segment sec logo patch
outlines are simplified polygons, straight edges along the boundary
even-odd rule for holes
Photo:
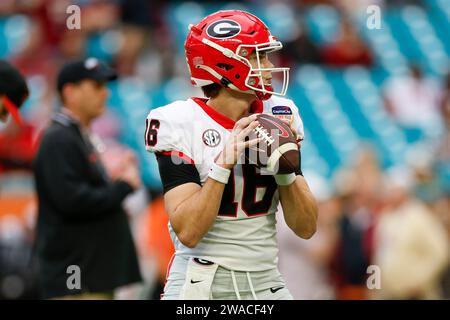
[[[213,129],[208,129],[203,133],[202,138],[204,144],[210,147],[215,147],[219,145],[221,140],[221,138],[220,134],[217,130]]]

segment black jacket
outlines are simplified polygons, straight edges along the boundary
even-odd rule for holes
[[[84,138],[77,123],[64,114],[57,114],[43,136],[34,164],[34,170],[39,206],[36,246],[40,267],[40,276],[43,298],[77,294],[81,292],[101,292],[110,291],[119,286],[141,281],[136,252],[127,217],[121,205],[125,197],[133,190],[127,183],[121,181],[111,182],[106,176],[103,168],[90,142]],[[81,273],[81,289],[67,289],[67,280],[72,274],[66,270],[71,265],[79,266]]]

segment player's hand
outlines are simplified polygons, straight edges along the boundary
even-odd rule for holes
[[[256,120],[257,114],[252,114],[252,115],[241,119],[237,121],[231,133],[231,134],[222,151],[219,155],[216,160],[216,164],[221,166],[227,169],[233,168],[242,154],[245,149],[252,146],[256,145],[260,140],[260,138],[256,138],[251,140],[245,141],[246,138],[251,132],[254,129],[259,125],[259,122]]]
[[[302,139],[300,138],[299,137],[297,132],[291,125],[290,128],[296,138],[296,141],[299,148],[301,147],[301,143]]]
[[[297,131],[292,125],[293,125],[293,121],[285,120],[286,119],[281,119],[283,122],[287,124],[290,128],[290,129],[295,137],[296,137],[296,141],[299,148],[301,147],[301,141],[304,139],[299,138]]]

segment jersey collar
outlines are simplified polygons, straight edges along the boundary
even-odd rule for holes
[[[235,121],[220,113],[215,110],[208,105],[207,104],[208,99],[204,98],[193,97],[192,100],[198,105],[215,121],[226,129],[230,130],[234,128]],[[260,100],[255,100],[251,106],[251,113],[262,113],[263,109],[263,102]]]

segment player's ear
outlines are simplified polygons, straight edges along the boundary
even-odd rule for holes
[[[76,84],[70,83],[66,83],[62,88],[60,93],[61,99],[62,102],[65,103],[71,100],[74,95],[76,91]]]

